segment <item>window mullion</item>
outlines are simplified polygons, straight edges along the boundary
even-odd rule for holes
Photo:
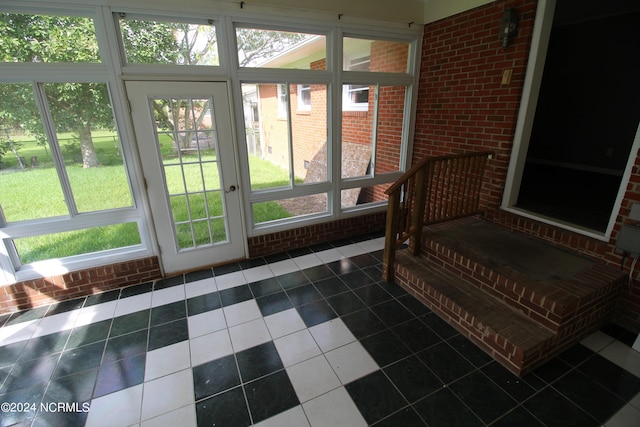
[[[371,167],[370,176],[375,178],[377,147],[377,141],[378,125],[379,103],[379,99],[380,85],[376,83],[374,90],[373,123],[372,129],[371,154]]]
[[[70,216],[78,215],[78,211],[73,194],[70,182],[66,171],[65,164],[60,148],[52,116],[49,109],[44,88],[42,83],[33,82],[36,102],[40,111],[45,133],[49,142],[51,152],[55,167],[60,181],[61,187]]]
[[[286,106],[287,128],[289,160],[289,170],[290,188],[294,188],[295,180],[294,160],[293,143],[292,116],[291,106],[290,87],[290,82],[286,81],[284,85],[285,88]]]

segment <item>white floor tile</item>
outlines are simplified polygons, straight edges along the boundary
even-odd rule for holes
[[[303,408],[312,427],[325,427],[329,426],[336,427],[354,427],[367,426],[366,422],[360,413],[352,399],[344,388],[339,388],[303,404]]]
[[[73,328],[80,314],[80,309],[62,313],[42,318],[33,333],[32,337],[37,337],[59,332]]]
[[[191,356],[191,365],[196,366],[212,360],[227,356],[233,353],[233,349],[228,330],[225,329],[220,331],[197,337],[189,340]]]
[[[298,406],[256,424],[255,427],[309,427],[309,423],[301,406]]]
[[[151,308],[152,292],[148,292],[146,293],[137,295],[125,298],[119,300],[115,311],[114,316],[120,316]]]
[[[144,381],[148,381],[189,368],[191,365],[190,346],[188,341],[183,341],[178,343],[148,352],[146,356],[145,373]]]
[[[276,339],[289,334],[305,329],[307,327],[295,308],[282,311],[265,317],[264,319],[271,335],[273,339]]]
[[[304,269],[314,267],[323,264],[322,260],[314,253],[309,254],[297,257],[293,259],[295,263],[301,270]]]
[[[307,329],[306,329],[293,333],[274,340],[274,342],[284,366],[288,367],[321,354],[321,351],[314,339]]]
[[[296,271],[299,271],[300,269],[295,262],[291,259],[284,260],[269,264],[269,267],[275,276],[279,276]]]
[[[379,369],[378,365],[358,341],[336,349],[324,354],[343,384],[346,384],[375,371]]]
[[[628,404],[626,405],[611,418],[605,422],[604,426],[609,427],[638,427],[640,424],[640,409]]]
[[[309,330],[323,352],[327,352],[352,342],[357,341],[355,337],[340,318],[337,318],[330,321],[324,322],[318,325],[309,328]]]
[[[327,361],[323,354],[287,368],[286,369],[292,384],[301,403],[305,402],[337,388],[342,384]]]
[[[250,283],[269,278],[274,276],[272,271],[267,264],[262,266],[254,267],[242,271],[243,274],[247,283]]]
[[[227,327],[226,321],[224,315],[223,309],[216,309],[192,316],[187,317],[188,325],[189,337],[194,338],[224,329]]]
[[[604,333],[600,331],[596,331],[596,332],[590,335],[581,341],[581,344],[585,346],[595,352],[599,352],[614,341],[615,339],[609,335]]]
[[[598,353],[599,354],[638,377],[640,377],[640,354],[628,346],[619,341],[615,341]]]
[[[263,318],[255,299],[251,299],[240,303],[225,307],[223,309],[226,322],[229,327],[235,326],[246,322]]]
[[[373,252],[384,249],[384,238],[379,238],[375,239],[367,240],[360,242],[356,244],[361,247],[365,252],[370,253],[368,252]]]
[[[129,426],[138,423],[140,419],[143,391],[143,384],[132,387],[97,398],[92,400],[85,427],[98,427]]]
[[[271,337],[264,321],[262,318],[248,322],[229,328],[229,333],[234,351],[237,352],[262,344],[271,340]]]
[[[104,303],[94,305],[82,308],[74,326],[76,327],[82,326],[113,318],[119,301],[114,300]]]
[[[328,263],[340,260],[341,259],[345,258],[345,257],[341,252],[334,248],[326,250],[322,251],[321,251],[315,254],[325,263]]]
[[[184,427],[197,427],[197,422],[195,409],[195,405],[191,404],[157,417],[144,421],[139,425],[142,427],[173,427],[177,426]]]
[[[41,319],[37,319],[35,320],[27,321],[16,324],[3,327],[0,330],[0,344],[4,346],[10,344],[21,341],[30,339],[36,330]]]
[[[190,298],[203,295],[214,292],[218,290],[215,279],[214,277],[204,279],[187,283],[185,286],[185,294],[187,299]]]
[[[152,301],[151,306],[156,307],[174,302],[185,299],[185,285],[176,285],[168,288],[158,290],[152,292]]]
[[[194,393],[193,376],[191,368],[181,371],[150,381],[144,383],[144,387],[142,405],[141,419],[146,420],[190,404],[194,403]]]
[[[349,245],[341,246],[337,248],[339,252],[343,254],[346,257],[351,257],[363,254],[367,252],[359,245],[355,243]]]
[[[219,291],[222,290],[240,286],[247,283],[242,271],[238,271],[216,277],[216,284]]]

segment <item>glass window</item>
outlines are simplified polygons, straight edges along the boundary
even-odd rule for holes
[[[311,85],[305,84],[297,84],[298,110],[301,111],[306,111],[311,109]]]
[[[328,212],[327,194],[325,193],[290,198],[267,202],[253,203],[252,205],[254,220],[254,224],[261,224],[282,219],[298,217],[308,215],[320,214]]]
[[[37,15],[8,13],[0,13],[0,33],[3,39],[0,43],[0,61],[5,62],[48,63],[99,63],[100,59],[93,20],[88,17]]]
[[[277,84],[278,108],[278,117],[282,118],[286,118],[288,115],[288,108],[287,89],[285,84]]]
[[[133,18],[128,18],[125,14],[119,22],[127,64],[164,64],[214,66],[220,66],[216,28],[213,24],[158,21]]]
[[[276,68],[295,69],[326,69],[326,37],[322,35],[259,29],[237,27],[236,34],[238,60],[240,67]]]
[[[387,183],[389,184],[374,185],[367,187],[360,187],[341,190],[341,207],[344,209],[355,208],[367,204],[382,203],[386,202],[388,197],[385,193],[385,191],[392,183]]]
[[[409,65],[410,43],[393,41],[364,39],[345,37],[343,40],[343,50],[345,58],[343,62],[343,71],[364,71],[377,72],[400,73],[407,73]]]

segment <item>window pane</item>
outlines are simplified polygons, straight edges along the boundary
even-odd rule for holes
[[[216,29],[215,26],[211,25],[156,21],[124,18],[120,20],[120,26],[127,62],[131,64],[163,64],[220,66]]]
[[[0,205],[3,209],[6,220],[10,222],[68,215],[68,211],[49,147],[45,137],[39,113],[35,103],[32,86],[25,84],[0,84],[0,188]]]
[[[3,40],[0,44],[0,60],[4,62],[33,62],[54,63],[69,62],[96,63],[100,61],[93,20],[87,17],[53,16],[4,13],[0,13],[0,32]]]
[[[289,137],[289,126],[288,119],[279,115],[279,104],[283,101],[279,94],[278,86],[285,86],[275,83],[269,84],[242,84],[244,117],[247,139],[247,150],[249,154],[249,167],[251,186],[252,191],[274,188],[290,187],[291,183]],[[257,115],[255,110],[254,106],[257,106]],[[254,121],[257,116],[260,120]]]
[[[343,47],[344,57],[343,70],[348,71],[394,72],[395,73],[408,73],[410,45],[411,43],[380,40],[371,40],[345,37],[343,40]]]
[[[341,191],[341,205],[343,209],[350,208],[369,203],[387,202],[388,197],[384,192],[392,183],[384,184],[367,187],[347,189]]]
[[[106,84],[100,83],[52,83],[44,85],[49,108],[54,122],[56,132],[76,206],[79,212],[86,212],[128,207],[134,205],[121,152],[119,139],[115,127],[114,117]]]
[[[281,219],[313,214],[326,213],[328,209],[326,193],[297,197],[275,201],[258,203],[252,204],[254,219],[254,223],[258,224]]]
[[[13,241],[21,262],[25,264],[55,258],[60,258],[97,252],[111,249],[122,248],[142,243],[136,223],[126,223],[81,230],[17,239]]]
[[[378,95],[377,132],[375,163],[375,174],[399,171],[400,166],[402,147],[402,140],[406,91],[406,87],[402,86],[380,86]]]
[[[241,67],[279,68],[292,69],[309,69],[322,70],[326,69],[326,37],[321,35],[246,28],[236,28],[236,34],[238,53],[238,60]]]
[[[369,102],[364,105],[364,110],[360,111],[343,111],[342,118],[342,165],[341,174],[342,178],[348,178],[366,176],[371,175],[370,165],[372,154],[372,147],[374,123],[373,123],[375,103],[373,97],[375,86],[370,86],[368,90],[372,95]]]
[[[294,172],[297,184],[301,181],[306,184],[327,181],[328,158],[327,153],[328,128],[327,121],[327,97],[328,89],[326,85],[307,85],[309,89],[308,93],[310,106],[309,110],[296,113],[291,119],[293,146]],[[291,85],[291,96],[298,96],[295,91],[295,87],[301,85]],[[300,102],[293,99],[292,102]]]

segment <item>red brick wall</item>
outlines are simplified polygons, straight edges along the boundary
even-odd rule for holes
[[[94,294],[123,287],[142,283],[161,278],[161,273],[157,257],[149,257],[117,264],[102,266],[56,276],[22,282],[0,288],[0,313],[12,312]]]
[[[623,258],[614,252],[615,239],[622,224],[629,223],[628,215],[632,204],[640,202],[640,159],[636,156],[636,163],[610,242],[604,242],[499,210],[505,184],[507,168],[509,163],[527,63],[537,4],[537,0],[502,0],[426,25],[424,34],[413,157],[414,163],[423,157],[470,151],[491,150],[496,153],[495,159],[489,162],[482,203],[489,219],[508,227],[540,237],[556,245],[572,249],[610,265],[619,266]],[[635,331],[640,331],[640,266],[633,275],[632,287],[624,287],[615,315],[617,322]],[[510,7],[516,8],[519,22],[518,34],[506,50],[502,48],[498,36],[499,21],[504,10]],[[503,72],[506,68],[512,70],[511,84],[501,85]],[[627,259],[623,266],[629,273],[632,260]]]

